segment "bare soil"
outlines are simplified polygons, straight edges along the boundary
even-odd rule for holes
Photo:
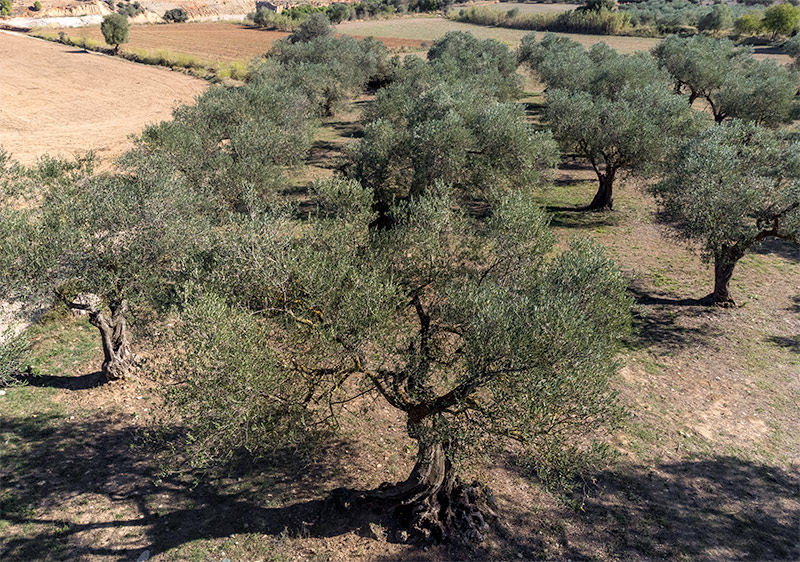
[[[262,56],[269,51],[274,41],[287,36],[285,32],[271,31],[248,28],[238,24],[220,23],[185,23],[181,24],[133,26],[130,31],[130,42],[121,47],[122,51],[133,49],[146,49],[152,51],[164,49],[174,53],[191,55],[202,59],[227,61],[246,60]],[[98,26],[90,28],[63,30],[73,37],[85,37],[103,42],[103,36]]]
[[[44,154],[68,156],[93,149],[101,159],[114,158],[131,146],[128,135],[139,133],[147,124],[169,119],[172,109],[183,103],[189,103],[208,86],[207,82],[162,68],[146,66],[16,34],[0,31],[0,144],[22,163],[31,163]]]

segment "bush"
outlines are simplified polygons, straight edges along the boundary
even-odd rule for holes
[[[4,334],[0,334],[0,387],[8,386],[18,383],[21,375],[23,374],[25,362],[29,351],[30,345],[26,338],[22,335],[14,336],[9,331]]]
[[[129,42],[129,24],[127,18],[120,14],[116,13],[105,16],[101,25],[101,31],[107,44],[113,47],[115,52],[117,52],[121,44]]]
[[[167,21],[178,23],[184,22],[188,20],[188,15],[186,11],[182,8],[175,8],[169,10],[164,14],[163,19]]]
[[[42,8],[42,3],[37,0],[36,0],[31,8],[34,11],[40,11]]]
[[[0,16],[5,15],[11,15],[12,11],[12,5],[11,0],[0,0]]]
[[[800,9],[787,3],[771,6],[764,11],[763,25],[766,30],[772,32],[774,37],[781,35],[790,35],[797,27],[800,22]]]
[[[734,28],[737,33],[741,35],[753,35],[759,33],[763,28],[763,20],[761,15],[757,12],[750,12],[743,15],[736,20],[734,24]]]
[[[305,43],[310,42],[316,39],[330,37],[333,35],[333,29],[327,16],[320,13],[315,13],[305,21],[289,36],[288,40],[292,43],[296,43],[300,42]]]

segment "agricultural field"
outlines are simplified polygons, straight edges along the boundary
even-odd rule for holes
[[[28,164],[44,154],[69,156],[93,149],[100,158],[107,159],[119,155],[130,146],[128,135],[139,133],[146,124],[170,118],[171,110],[183,103],[189,103],[209,86],[207,82],[161,68],[139,65],[115,58],[89,53],[70,47],[0,31],[0,98],[0,144],[17,159]]]
[[[409,17],[384,20],[346,22],[336,26],[337,32],[348,35],[363,36],[372,36],[379,39],[392,38],[414,40],[430,42],[443,36],[450,31],[466,31],[482,39],[491,38],[496,39],[515,48],[521,39],[530,31],[488,27],[456,22],[440,17]],[[559,34],[567,36],[587,47],[602,41],[619,51],[625,53],[650,49],[658,43],[658,39],[615,36],[608,36],[573,34]]]
[[[282,32],[251,29],[238,24],[224,23],[186,23],[182,24],[132,26],[130,33],[130,42],[122,46],[120,50],[146,50],[151,52],[164,51],[177,55],[187,55],[212,64],[218,61],[248,61],[254,57],[259,57],[270,50],[273,41],[285,37],[287,33]],[[99,27],[62,30],[71,37],[76,38],[84,37],[103,43],[103,37]]]
[[[521,13],[559,13],[565,11],[572,10],[580,6],[580,4],[558,3],[547,4],[543,3],[528,3],[506,2],[493,2],[489,3],[475,2],[467,4],[453,6],[452,10],[457,10],[461,8],[478,7],[482,7],[506,12],[511,10],[516,9]]]

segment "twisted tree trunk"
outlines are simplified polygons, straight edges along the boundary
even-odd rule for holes
[[[714,264],[714,272],[715,276],[714,291],[701,301],[703,304],[727,308],[737,306],[730,293],[729,286],[736,264],[741,256],[735,251],[730,249],[716,254]]]
[[[122,379],[130,372],[134,358],[129,345],[126,319],[127,305],[124,300],[111,305],[111,318],[109,319],[98,309],[90,310],[89,315],[89,322],[100,331],[104,357],[102,372],[107,381]]]
[[[404,542],[476,544],[483,541],[490,521],[494,519],[496,505],[491,491],[478,483],[464,484],[457,478],[442,443],[426,443],[421,441],[416,463],[407,480],[394,484],[384,483],[376,490],[359,493],[336,498],[341,507],[351,511],[368,509],[377,512],[391,515],[392,524],[398,528],[396,539]]]
[[[588,207],[589,210],[613,210],[613,184],[616,170],[613,168],[608,168],[605,173],[598,173],[599,184],[599,188],[592,202]]]

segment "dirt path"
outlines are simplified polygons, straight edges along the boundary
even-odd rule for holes
[[[161,68],[149,67],[111,57],[85,52],[79,49],[26,37],[19,34],[0,31],[0,144],[22,163],[30,163],[43,154],[59,154],[65,156],[94,150],[101,159],[114,158],[130,146],[129,135],[140,132],[145,125],[169,118],[173,108],[181,103],[189,102],[208,87],[207,82]]]

